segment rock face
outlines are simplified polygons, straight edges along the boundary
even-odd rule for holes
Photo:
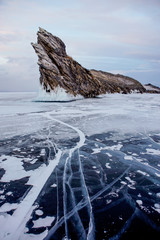
[[[160,88],[149,83],[150,84],[145,84],[144,86],[146,90],[147,93],[156,93],[160,94]]]
[[[43,86],[46,91],[54,90],[58,86],[66,90],[66,92],[74,95],[75,96],[79,94],[85,97],[94,97],[100,94],[105,93],[103,86],[100,81],[94,78],[90,71],[84,68],[70,57],[67,55],[66,50],[65,44],[57,37],[52,35],[52,34],[41,28],[40,28],[37,34],[38,36],[38,43],[36,44],[31,43],[33,47],[38,56],[39,60],[38,61],[40,73],[40,82]]]
[[[80,95],[84,97],[95,97],[98,95],[108,92],[114,93],[115,92],[129,93],[133,90],[140,92],[145,92],[145,88],[137,81],[128,77],[120,75],[116,75],[100,71],[92,70],[90,71],[84,68],[77,62],[67,55],[65,45],[62,40],[43,29],[39,28],[38,34],[38,39],[37,43],[31,43],[34,49],[38,56],[38,62],[40,73],[40,82],[42,86],[47,92],[54,91],[58,87],[64,89],[66,93],[69,93],[75,96]]]
[[[91,70],[91,72],[94,77],[95,78],[101,82],[107,93],[115,93],[115,92],[127,94],[127,93],[136,92],[142,93],[145,92],[145,88],[136,80],[132,78],[118,74],[114,74],[106,72],[101,71]]]

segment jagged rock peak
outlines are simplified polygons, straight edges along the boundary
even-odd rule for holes
[[[85,97],[94,97],[98,95],[106,92],[103,86],[99,80],[94,78],[90,71],[84,68],[77,62],[67,55],[65,45],[62,40],[43,29],[39,27],[39,31],[37,32],[38,38],[37,43],[33,44],[32,45],[36,52],[38,56],[38,62],[40,73],[40,82],[46,91],[50,91],[54,90],[58,87],[63,88],[66,92],[71,94],[75,96],[77,95],[81,95]]]
[[[39,28],[39,31],[37,33],[38,36],[37,43],[31,43],[34,49],[38,56],[38,62],[40,73],[40,82],[43,89],[47,92],[57,92],[57,89],[63,90],[66,94],[70,94],[74,96],[80,95],[84,97],[96,97],[97,95],[107,93],[105,92],[113,93],[117,92],[122,93],[141,92],[142,93],[146,91],[144,87],[140,83],[134,79],[118,74],[113,74],[101,71],[91,70],[90,71],[84,68],[77,62],[67,55],[66,51],[66,47],[62,40],[48,32],[42,28]]]
[[[61,39],[57,37],[52,35],[52,34],[48,32],[44,29],[39,27],[39,31],[37,32],[38,38],[38,44],[39,44],[47,50],[47,45],[49,49],[50,48],[54,50],[54,54],[55,53],[60,56],[67,56],[66,51],[66,47],[62,40]]]

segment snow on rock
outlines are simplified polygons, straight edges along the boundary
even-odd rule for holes
[[[67,55],[66,51],[66,47],[62,40],[43,29],[39,27],[39,31],[37,33],[38,36],[37,43],[32,43],[33,48],[38,56],[38,62],[40,73],[40,82],[43,86],[47,92],[49,88],[52,91],[59,86],[74,96],[81,95],[85,97],[94,97],[100,94],[106,93],[105,89],[104,89],[102,84],[98,80],[94,78],[90,71],[84,68],[77,62]]]
[[[145,84],[144,87],[145,88],[147,92],[152,93],[160,93],[160,88],[149,83],[150,84]]]
[[[55,91],[48,91],[48,93],[45,89],[44,91],[44,87],[42,86],[39,87],[39,92],[37,98],[36,96],[35,101],[46,102],[67,101],[71,101],[76,100],[84,98],[80,95],[75,96],[71,94],[66,92],[66,90],[58,86],[53,90]]]
[[[40,83],[48,94],[48,91],[53,92],[53,99],[55,99],[51,101],[58,101],[55,93],[54,92],[57,91],[57,87],[61,87],[64,91],[58,91],[64,96],[65,91],[69,92],[73,97],[80,95],[86,98],[91,98],[103,94],[107,92],[115,93],[116,92],[121,93],[141,92],[145,92],[144,88],[139,82],[134,79],[121,75],[117,74],[117,75],[112,74],[94,70],[89,70],[83,67],[77,62],[67,55],[66,50],[66,46],[62,40],[43,29],[39,28],[37,35],[38,36],[37,43],[32,43],[33,48],[38,56],[38,62],[40,73]],[[48,101],[47,95],[45,95],[45,100],[40,99],[40,101]],[[60,100],[61,101],[65,100]]]

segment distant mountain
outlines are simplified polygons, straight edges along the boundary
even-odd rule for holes
[[[145,88],[147,93],[159,93],[160,95],[160,88],[149,83],[150,84],[145,84],[144,87]]]
[[[62,40],[43,29],[39,27],[38,36],[38,40],[36,44],[32,43],[34,49],[38,56],[38,62],[40,73],[40,82],[43,89],[47,92],[58,92],[57,89],[62,89],[66,91],[64,92],[75,96],[80,95],[84,97],[95,97],[101,94],[110,93],[126,93],[137,92],[141,93],[145,92],[145,88],[137,81],[134,79],[118,74],[117,75],[101,71],[91,70],[84,68],[77,62],[67,55],[66,51],[66,47]]]

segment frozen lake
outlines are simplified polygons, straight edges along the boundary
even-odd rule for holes
[[[0,239],[12,240],[45,239],[99,240],[106,239],[114,240],[141,239],[160,239],[160,94],[132,94],[128,95],[112,94],[97,98],[80,100],[69,102],[34,102],[37,93],[0,93],[0,225]]]

